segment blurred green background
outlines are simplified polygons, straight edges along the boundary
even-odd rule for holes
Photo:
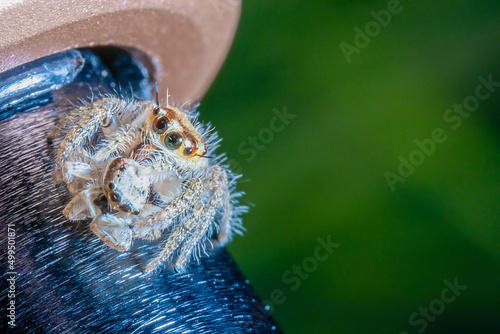
[[[243,200],[255,204],[244,218],[245,237],[236,237],[229,249],[263,300],[271,301],[270,311],[286,333],[500,333],[500,86],[493,92],[455,129],[456,122],[446,122],[443,118],[448,109],[474,95],[481,76],[500,83],[500,3],[496,1],[401,1],[400,10],[385,27],[370,25],[370,43],[351,55],[349,64],[339,44],[346,43],[355,47],[355,26],[365,31],[365,25],[374,19],[370,11],[387,10],[389,1],[286,1],[253,0],[244,2],[240,24],[231,52],[214,84],[203,100],[200,110],[204,119],[212,121],[223,138],[222,149],[232,159],[231,166],[245,174],[239,188],[247,193]],[[446,137],[422,163],[415,140],[428,139],[435,128],[442,129]],[[418,164],[412,174],[390,187],[384,175],[388,171],[398,175],[399,157],[410,159]],[[318,238],[328,238],[341,245],[325,260],[323,250],[318,254]],[[283,111],[295,116],[280,132],[270,130],[272,123],[281,130],[281,123],[274,118],[276,110]],[[464,287],[455,298],[444,281],[455,282]],[[314,259],[315,251],[323,260]]]

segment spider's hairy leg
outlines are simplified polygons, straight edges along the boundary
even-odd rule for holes
[[[118,110],[125,107],[126,102],[122,100],[114,98],[109,98],[97,101],[86,107],[89,110],[69,132],[62,141],[57,152],[55,178],[56,184],[60,183],[63,179],[61,168],[67,159],[78,147],[82,147],[85,142],[92,138],[92,137],[100,127],[105,119],[110,116]]]
[[[227,175],[223,168],[219,166],[214,166],[210,168],[212,175],[211,182],[207,183],[206,190],[215,190],[213,196],[217,196],[221,198],[214,201],[218,203],[218,206],[222,206],[222,215],[220,225],[220,229],[218,235],[218,239],[221,245],[225,244],[230,240],[231,236],[232,228],[231,224],[232,214],[232,206],[231,197],[228,188],[228,180]]]
[[[221,206],[222,193],[222,189],[215,189],[207,204],[203,209],[203,211],[198,223],[195,227],[194,231],[184,245],[180,254],[176,262],[175,267],[179,272],[183,270],[193,251],[202,239],[206,234],[210,227],[215,215],[217,210]]]
[[[113,155],[117,153],[123,153],[126,149],[134,146],[134,144],[137,144],[138,139],[136,135],[136,128],[132,127],[127,127],[115,131],[110,137],[107,141],[105,145],[96,153],[95,160],[102,161],[109,158]]]
[[[132,233],[130,227],[126,223],[123,218],[119,218],[112,214],[106,214],[102,215],[97,215],[91,223],[90,226],[91,230],[108,246],[119,251],[126,251],[130,249],[132,238]]]
[[[91,180],[95,177],[96,169],[94,165],[90,156],[86,150],[81,149],[75,152],[75,156],[78,156],[78,160],[74,160],[66,161],[62,168],[62,175],[63,179],[66,183],[69,190],[72,196],[76,196],[82,189],[85,185],[85,182]]]
[[[153,176],[156,174],[173,173],[180,178],[182,174],[182,169],[174,163],[170,162],[167,157],[162,156],[158,158],[160,162],[152,164],[146,167],[139,172],[139,176]],[[153,158],[157,158],[156,154],[152,151]]]
[[[107,141],[106,145],[97,152],[95,156],[96,160],[104,160],[117,153],[122,153],[139,143],[140,138],[138,135],[138,130],[144,121],[154,108],[154,103],[150,101],[134,101],[127,106],[127,110],[128,115],[122,115],[122,122],[126,119],[128,120],[127,125],[115,131],[110,134],[106,134]]]
[[[63,167],[63,172],[65,180],[70,180],[75,177],[86,180],[91,180],[93,177],[92,168],[88,163],[76,161],[68,161]]]
[[[205,192],[214,190],[213,196],[218,197],[213,203],[218,203],[218,207],[216,209],[220,206],[222,207],[222,215],[220,225],[220,229],[218,235],[218,239],[221,245],[225,244],[230,240],[232,232],[231,220],[232,218],[232,207],[231,196],[228,189],[228,179],[225,170],[219,166],[213,166],[208,170],[211,177],[206,180],[205,187]]]
[[[159,163],[157,164],[153,164],[146,167],[139,171],[139,175],[142,176],[151,176],[157,174],[165,173],[170,171],[171,170],[171,166],[165,163]]]
[[[218,235],[218,240],[221,245],[225,245],[231,239],[232,235],[232,228],[231,224],[232,214],[232,206],[230,194],[227,188],[224,188],[222,196],[222,216],[220,224],[220,229]]]
[[[178,271],[182,271],[190,257],[192,252],[206,234],[211,225],[217,211],[223,202],[227,193],[227,176],[225,171],[219,166],[213,166],[209,169],[211,177],[205,181],[204,192],[213,191],[208,200],[198,224],[195,230],[184,245],[180,255],[176,262],[175,266]],[[222,224],[229,225],[224,230],[230,230],[230,222],[231,214],[230,212],[227,221],[224,221],[224,216]]]
[[[135,223],[133,227],[133,232],[135,237],[144,238],[151,238],[151,235],[157,236],[161,235],[161,231],[169,226],[173,221],[173,219],[182,213],[198,200],[203,191],[203,184],[200,178],[194,178],[187,181],[187,186],[180,195],[167,204],[161,211]]]
[[[83,106],[72,110],[58,121],[57,125],[53,127],[48,137],[49,142],[50,142],[59,136],[60,132],[65,128],[76,123],[77,120],[81,118],[84,114],[88,113],[92,108],[91,104],[86,106]]]
[[[156,268],[171,255],[188,236],[190,230],[191,230],[197,225],[201,215],[204,206],[202,201],[198,201],[194,207],[191,215],[185,217],[175,228],[172,232],[167,241],[164,248],[157,257],[148,263],[146,267],[146,271],[150,271]]]
[[[131,124],[134,126],[140,126],[147,117],[153,110],[156,106],[155,102],[149,101],[133,101],[130,106],[130,113],[133,120]]]

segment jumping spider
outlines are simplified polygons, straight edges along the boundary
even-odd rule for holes
[[[239,214],[247,210],[239,205],[237,199],[241,194],[234,191],[234,182],[238,177],[224,167],[216,164],[221,158],[208,159],[218,144],[216,134],[196,121],[196,116],[172,106],[162,106],[152,101],[127,101],[117,98],[105,98],[76,109],[63,118],[50,134],[49,139],[53,141],[64,127],[71,126],[69,131],[62,140],[57,151],[55,174],[56,183],[65,182],[73,198],[62,213],[70,220],[93,218],[89,228],[109,247],[122,251],[130,249],[133,237],[152,240],[160,239],[163,230],[168,229],[170,233],[163,249],[158,256],[147,264],[146,270],[151,271],[167,259],[179,253],[174,265],[177,270],[183,270],[194,250],[210,237],[213,227],[218,228],[218,241],[222,246],[230,240],[233,232],[239,232],[240,221]]]

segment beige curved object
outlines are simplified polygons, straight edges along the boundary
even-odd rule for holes
[[[148,55],[153,68],[153,77],[158,81],[160,94],[166,94],[167,87],[176,100],[198,100],[206,91],[216,75],[226,56],[235,33],[241,6],[241,0],[52,0],[2,0],[0,6],[0,73],[39,58],[69,49],[96,46],[113,46],[138,49]]]

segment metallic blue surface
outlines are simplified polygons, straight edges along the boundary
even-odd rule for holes
[[[0,74],[0,115],[0,119],[4,119],[7,114],[4,110],[19,104],[28,99],[32,99],[60,88],[73,81],[84,66],[84,58],[80,52],[76,50],[71,50],[49,57],[43,58]]]
[[[37,94],[23,100],[32,109],[28,112],[21,109],[0,121],[0,239],[1,251],[0,255],[2,290],[1,294],[0,331],[14,333],[280,333],[279,329],[263,308],[255,293],[225,249],[215,249],[198,263],[194,262],[185,273],[175,274],[166,268],[147,274],[143,273],[144,266],[157,252],[161,244],[153,242],[135,241],[133,249],[129,252],[121,253],[106,246],[90,230],[87,222],[69,222],[62,214],[62,210],[70,198],[65,187],[55,188],[53,180],[54,157],[57,144],[48,144],[46,138],[57,119],[71,108],[71,104],[96,92],[111,92],[118,84],[106,72],[106,67],[89,51],[81,53],[86,57],[85,66],[74,81],[51,94],[51,103],[33,109]],[[7,305],[15,300],[15,327],[9,326]],[[15,246],[15,252],[9,264],[7,246]],[[146,98],[150,91],[134,91],[139,97]]]

